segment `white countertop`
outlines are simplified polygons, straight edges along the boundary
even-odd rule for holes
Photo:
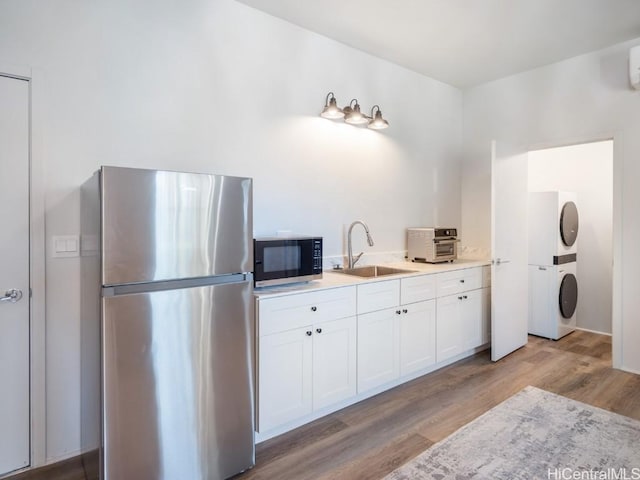
[[[268,298],[294,294],[317,290],[322,290],[366,283],[409,277],[419,275],[438,273],[482,266],[490,265],[490,260],[471,260],[459,259],[452,263],[441,263],[437,264],[417,263],[407,261],[381,264],[385,266],[402,269],[411,270],[410,273],[397,274],[378,277],[361,277],[339,273],[333,270],[323,272],[323,278],[319,280],[269,287],[254,288],[254,296],[260,298]]]

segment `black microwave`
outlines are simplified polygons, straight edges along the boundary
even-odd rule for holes
[[[298,282],[303,282],[322,278],[322,249],[323,241],[322,237],[290,237],[284,238],[276,237],[254,238],[254,281],[256,287],[275,285]]]

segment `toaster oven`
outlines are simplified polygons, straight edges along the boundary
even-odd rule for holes
[[[407,243],[408,259],[415,262],[437,263],[446,262],[453,262],[457,257],[457,243],[459,242],[456,228],[407,228]]]

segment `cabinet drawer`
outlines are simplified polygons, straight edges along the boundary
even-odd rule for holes
[[[464,291],[478,289],[482,287],[482,267],[475,267],[466,269],[458,270],[437,274],[437,296],[440,297],[455,294]]]
[[[401,279],[401,289],[400,296],[401,304],[406,304],[429,300],[436,297],[436,275],[421,275],[423,276],[418,276]]]
[[[400,303],[400,279],[368,283],[357,286],[357,310],[358,314],[370,312],[398,306]]]
[[[345,287],[273,298],[259,299],[257,308],[259,321],[258,327],[259,335],[262,336],[315,324],[320,322],[352,316],[356,315],[356,286]]]

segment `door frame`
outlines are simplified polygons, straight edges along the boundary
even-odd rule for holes
[[[623,369],[624,366],[622,362],[623,357],[622,346],[623,332],[622,309],[623,302],[622,293],[622,261],[623,245],[622,241],[623,197],[623,166],[624,162],[623,149],[623,133],[620,129],[592,135],[576,137],[570,137],[532,144],[527,147],[529,151],[591,143],[609,140],[613,140],[613,208],[612,217],[613,221],[612,242],[612,254],[613,258],[612,275],[612,368]]]
[[[44,168],[41,129],[42,121],[41,100],[41,76],[39,71],[30,67],[19,66],[0,63],[0,75],[29,82],[29,233],[29,282],[30,294],[29,323],[30,393],[29,397],[30,407],[30,468],[46,464],[46,363],[46,331],[45,314],[46,310],[45,285],[45,219]]]

